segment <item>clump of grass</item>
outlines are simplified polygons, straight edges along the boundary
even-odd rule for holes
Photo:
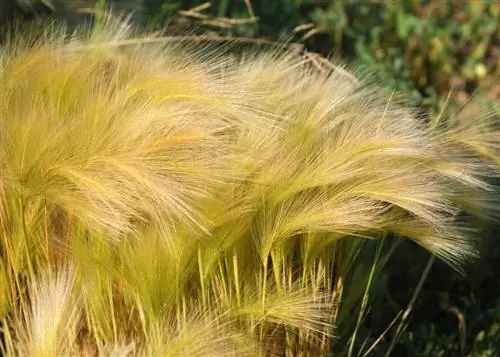
[[[466,123],[445,122],[430,130],[408,109],[343,71],[322,71],[294,52],[247,53],[237,59],[208,46],[184,42],[132,41],[127,23],[104,22],[95,30],[69,35],[56,26],[34,39],[27,34],[2,46],[0,57],[0,168],[1,306],[5,355],[67,355],[264,356],[328,356],[343,308],[350,305],[360,287],[345,286],[361,240],[395,234],[411,239],[459,269],[475,252],[470,232],[458,222],[463,209],[475,212],[486,206],[482,195],[490,189],[484,178],[497,173],[499,127],[490,117],[479,117]]]

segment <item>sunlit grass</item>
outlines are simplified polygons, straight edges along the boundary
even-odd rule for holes
[[[340,319],[349,318],[357,327],[362,317],[344,312],[366,302],[365,279],[346,284],[363,240],[395,234],[412,240],[458,269],[476,254],[470,230],[457,220],[462,210],[480,212],[490,208],[486,178],[497,173],[500,131],[493,118],[477,116],[466,123],[449,121],[431,130],[409,110],[341,72],[322,72],[294,53],[249,54],[240,59],[219,55],[211,47],[186,44],[118,46],[128,35],[127,25],[108,23],[94,31],[64,37],[57,27],[32,42],[18,39],[3,46],[0,59],[0,230],[1,242],[0,309],[5,339],[3,346],[6,355],[64,355],[261,356],[326,356],[335,342]]]

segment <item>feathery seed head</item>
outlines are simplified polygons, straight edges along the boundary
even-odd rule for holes
[[[22,292],[18,276],[30,276],[34,283],[23,303],[24,329],[15,331],[22,351],[55,355],[57,347],[68,353],[86,337],[96,349],[118,355],[160,353],[167,355],[260,355],[315,341],[311,356],[326,353],[343,289],[342,278],[332,290],[332,271],[351,259],[339,246],[361,237],[377,238],[389,233],[409,238],[457,267],[475,252],[469,233],[457,222],[461,210],[477,211],[491,206],[481,196],[490,188],[485,178],[498,173],[500,130],[493,118],[479,118],[430,130],[408,108],[341,70],[322,71],[295,52],[246,53],[238,58],[215,47],[171,39],[131,38],[132,31],[126,22],[106,21],[93,30],[68,36],[56,26],[34,40],[29,37],[14,39],[0,49],[0,233],[3,260],[0,281],[7,280],[15,292],[5,291],[0,300],[8,309]],[[73,306],[73,275],[84,293]],[[58,272],[69,261],[79,267],[70,273]],[[34,273],[40,268],[53,273],[47,279]],[[242,341],[253,341],[249,350],[242,348]]]

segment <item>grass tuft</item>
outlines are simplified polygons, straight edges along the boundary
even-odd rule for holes
[[[133,32],[126,22],[103,21],[96,27],[69,35],[56,25],[34,40],[27,34],[2,46],[0,53],[0,310],[5,338],[2,346],[7,355],[55,355],[276,356],[327,356],[350,308],[362,302],[362,313],[368,301],[363,279],[350,279],[357,258],[361,241],[394,235],[410,239],[458,269],[476,254],[473,236],[461,219],[463,212],[477,213],[491,210],[489,176],[497,175],[500,155],[498,122],[492,116],[479,116],[465,122],[451,121],[428,129],[410,109],[342,71],[324,72],[296,53],[282,51],[250,53],[235,57],[208,45],[185,42],[131,41]],[[363,316],[355,314],[350,320],[359,326]]]

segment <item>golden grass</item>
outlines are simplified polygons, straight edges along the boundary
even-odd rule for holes
[[[294,52],[249,53],[237,59],[208,46],[185,43],[120,45],[131,33],[125,23],[110,23],[68,37],[57,25],[38,38],[20,37],[2,46],[0,57],[0,310],[5,337],[3,348],[6,355],[39,356],[83,355],[234,356],[326,356],[331,347],[340,312],[364,288],[343,286],[362,238],[379,238],[392,233],[412,240],[459,269],[463,261],[476,255],[470,232],[457,218],[462,209],[477,212],[489,208],[487,177],[498,174],[500,130],[493,117],[479,116],[465,123],[449,121],[431,130],[410,110],[340,71],[322,71]]]

